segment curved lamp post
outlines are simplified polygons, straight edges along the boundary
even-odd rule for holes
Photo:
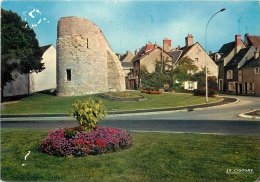
[[[207,104],[208,102],[208,83],[207,76],[208,78],[207,73],[207,69],[208,71],[207,67],[207,63],[206,59],[207,53],[206,46],[207,30],[209,23],[214,16],[221,12],[225,11],[227,9],[223,8],[217,12],[211,16],[211,17],[208,21],[206,26],[205,35],[205,76],[206,74],[205,79],[206,80],[205,85],[206,90],[205,97],[206,97],[205,100]]]

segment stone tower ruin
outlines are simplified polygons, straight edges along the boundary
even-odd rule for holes
[[[102,32],[93,22],[79,17],[64,17],[59,20],[57,32],[57,95],[62,96],[84,95],[112,91],[125,91],[125,81],[123,69],[118,58],[112,50]]]

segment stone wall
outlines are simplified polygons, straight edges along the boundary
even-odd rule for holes
[[[76,17],[66,17],[59,20],[58,25],[57,52],[57,94],[61,96],[81,95],[106,92],[111,91],[123,91],[125,87],[125,81],[122,67],[117,57],[110,47],[100,29],[95,24],[88,20]],[[71,74],[71,80],[68,80],[67,70],[70,70]]]

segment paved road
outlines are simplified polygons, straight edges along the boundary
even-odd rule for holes
[[[238,114],[249,111],[252,109],[260,109],[260,97],[237,97],[241,100],[239,103],[223,106],[221,106],[188,112],[166,112],[148,113],[113,115],[108,116],[107,120],[101,122],[101,126],[109,126],[121,128],[134,131],[153,131],[176,132],[208,133],[244,135],[260,135],[260,120],[242,118],[238,117]],[[1,122],[2,127],[21,128],[46,128],[50,129],[67,126],[68,127],[77,125],[77,123],[72,121],[71,118],[62,118],[58,117],[56,118],[31,118],[32,120],[25,118],[20,118],[19,121],[12,121]]]
[[[240,120],[236,121],[216,120],[163,120],[160,119],[156,120],[106,120],[101,122],[101,126],[110,126],[114,127],[121,128],[133,131],[145,131],[168,132],[176,132],[199,133],[221,134],[242,135],[260,135],[260,122],[252,121],[244,121]],[[50,129],[62,127],[70,127],[78,125],[76,121],[61,121],[55,120],[57,121],[30,121],[22,122],[24,121],[7,122],[3,122],[2,125],[3,128],[43,128]]]
[[[225,120],[242,121],[240,120],[247,121],[251,121],[252,119],[238,117],[239,114],[243,113],[248,112],[251,110],[259,110],[260,108],[260,97],[239,96],[235,97],[240,100],[238,103],[234,104],[223,105],[214,107],[200,109],[190,112],[165,112],[140,114],[132,115],[116,115],[111,117],[111,119],[120,120],[143,120],[141,119],[148,120],[146,119],[153,120],[159,120],[157,119],[166,120],[173,120],[171,119],[178,120]]]

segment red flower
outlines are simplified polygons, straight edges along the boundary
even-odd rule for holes
[[[104,148],[105,146],[102,140],[98,139],[96,140],[96,144],[97,144],[99,148]]]

